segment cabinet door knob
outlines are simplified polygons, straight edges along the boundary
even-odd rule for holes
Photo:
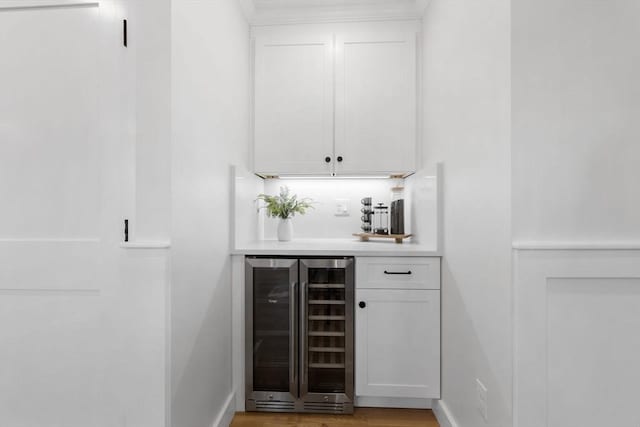
[[[325,156],[325,161],[326,163],[330,163],[331,161],[331,157],[327,156],[326,158]]]
[[[359,307],[363,309],[364,308],[366,307],[366,302],[362,301],[359,302]]]
[[[338,156],[337,159],[338,162],[342,162],[343,161],[343,157],[342,156]]]

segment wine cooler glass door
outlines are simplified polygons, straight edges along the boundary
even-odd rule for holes
[[[247,376],[246,380],[248,405],[265,405],[273,409],[286,409],[289,402],[295,402],[298,396],[298,350],[297,297],[298,261],[289,259],[246,259],[246,299],[253,303],[247,305],[246,346],[247,351],[246,366]]]
[[[307,408],[316,404],[338,404],[353,402],[353,264],[353,259],[302,259],[300,263],[301,300],[300,309],[302,347],[300,357],[302,370],[300,392]]]

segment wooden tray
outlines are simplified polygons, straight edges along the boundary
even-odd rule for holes
[[[412,236],[412,234],[393,234],[385,235],[370,233],[353,233],[353,236],[359,237],[361,241],[369,241],[370,238],[394,239],[396,243],[401,244],[403,243],[403,240]]]

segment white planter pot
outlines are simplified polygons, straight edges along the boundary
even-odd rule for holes
[[[292,222],[290,218],[288,219],[280,219],[278,226],[277,231],[278,240],[284,242],[292,240],[293,231]]]

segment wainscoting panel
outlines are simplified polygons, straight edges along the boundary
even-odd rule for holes
[[[0,238],[32,239],[49,238],[83,238],[100,235],[105,166],[104,154],[110,149],[101,133],[100,124],[101,78],[100,61],[101,14],[97,6],[0,9],[0,49],[2,53],[0,111],[0,196],[3,205],[0,215]]]
[[[101,279],[104,275],[103,268],[104,260],[102,256],[103,248],[99,239],[73,240],[16,240],[0,240],[0,290],[8,291],[25,290],[56,290],[60,291],[83,290],[101,290]]]
[[[515,327],[514,418],[516,427],[640,427],[640,412],[638,406],[640,375],[640,258],[640,251],[620,250],[515,250],[514,255],[514,303]]]
[[[129,83],[135,68],[135,51],[122,46],[122,20],[137,2],[66,0],[0,0],[0,171],[0,427],[164,427],[168,413],[167,343],[169,251],[167,243],[159,250],[136,241],[122,248],[124,218],[131,218],[132,238],[136,229],[133,201],[135,151],[130,127],[132,110],[121,107],[132,104]]]
[[[590,426],[619,425],[640,426],[640,415],[637,411],[640,379],[640,279],[608,278],[597,278],[571,279],[549,279],[547,291],[547,344],[548,426]],[[610,424],[612,420],[619,420],[614,424]]]
[[[0,292],[0,391],[0,425],[15,427],[48,426],[88,426],[107,427],[106,418],[113,405],[105,405],[105,387],[107,360],[104,356],[108,341],[105,336],[103,323],[104,301],[99,292],[88,292],[44,291],[31,290],[27,291]]]

